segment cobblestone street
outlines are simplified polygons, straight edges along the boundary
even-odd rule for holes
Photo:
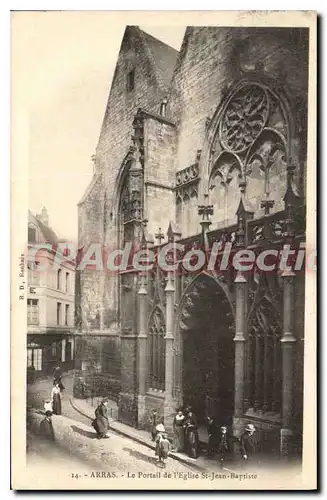
[[[69,399],[72,388],[73,377],[71,373],[63,378],[66,390],[62,403],[62,416],[52,416],[55,433],[59,440],[64,430],[72,437],[70,446],[64,449],[56,445],[49,444],[30,433],[27,440],[29,464],[34,467],[39,467],[41,462],[44,465],[50,461],[65,469],[68,474],[91,474],[92,472],[100,474],[110,472],[121,477],[127,477],[128,473],[132,474],[155,473],[161,470],[157,463],[153,450],[122,436],[118,436],[114,432],[110,432],[110,439],[98,441],[88,418],[82,415],[71,406]],[[29,406],[42,411],[44,400],[48,399],[52,384],[52,378],[37,381],[28,387],[28,400]],[[170,458],[167,463],[166,470],[178,473],[184,473],[195,469]]]

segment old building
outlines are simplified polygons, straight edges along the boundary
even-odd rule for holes
[[[55,366],[60,365],[64,370],[74,367],[74,321],[75,269],[75,262],[69,262],[56,258],[59,243],[65,242],[59,238],[49,225],[47,210],[43,207],[40,214],[35,215],[29,210],[28,225],[28,245],[31,257],[28,262],[27,329],[27,369],[40,373],[51,373]],[[30,250],[36,249],[34,253]]]
[[[305,238],[305,194],[308,62],[308,29],[188,27],[179,53],[135,27],[127,27],[123,38],[94,161],[94,178],[79,205],[79,247],[84,249],[96,242],[109,249],[122,248],[127,241],[142,245],[156,252],[167,242],[178,241],[190,249],[202,248],[209,252],[213,243],[232,244],[232,250],[246,248],[258,252],[267,249],[280,249],[285,244],[298,246]],[[221,421],[232,425],[236,435],[245,423],[253,422],[262,434],[264,449],[287,452],[301,447],[304,314],[304,272],[238,272],[234,269],[192,272],[164,272],[159,269],[145,275],[132,268],[119,275],[89,268],[79,271],[76,277],[76,324],[82,336],[78,346],[78,365],[85,373],[100,372],[107,383],[105,391],[118,401],[120,420],[131,425],[147,427],[151,408],[157,408],[169,430],[176,405],[191,404],[202,424],[207,413],[214,414]]]

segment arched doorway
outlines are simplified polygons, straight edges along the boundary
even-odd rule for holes
[[[205,419],[209,414],[215,417],[220,424],[231,425],[234,408],[234,337],[235,331],[233,311],[225,293],[216,280],[206,275],[202,275],[195,280],[194,284],[184,297],[181,311],[180,322],[182,327],[180,333],[181,348],[182,386],[183,404],[192,406],[197,416],[200,425],[205,423]]]

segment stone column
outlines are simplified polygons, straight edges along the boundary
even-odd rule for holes
[[[148,299],[147,290],[145,284],[145,280],[144,276],[141,276],[141,281],[140,288],[138,292],[139,312],[138,310],[139,318],[139,323],[137,343],[137,366],[138,388],[138,427],[143,428],[145,423],[146,413],[146,406],[147,376],[147,320],[148,322],[147,313],[147,305]]]
[[[285,271],[282,276],[283,280],[283,332],[281,340],[282,350],[282,424],[280,442],[280,451],[282,456],[286,458],[291,454],[292,434],[293,393],[293,367],[294,345],[296,340],[293,335],[293,285],[294,273],[291,271]]]
[[[173,331],[174,309],[174,301],[175,287],[171,277],[169,274],[165,290],[166,296],[166,323],[165,346],[165,393],[164,416],[165,427],[168,432],[172,432],[172,425],[174,408],[173,401],[173,355],[174,357],[173,348],[174,340]]]
[[[235,345],[235,379],[234,408],[234,422],[237,427],[240,423],[239,419],[243,417],[244,391],[245,345],[245,338],[244,334],[245,324],[245,295],[246,279],[242,273],[238,272],[235,279],[236,295],[236,331],[234,339]]]
[[[281,410],[282,418],[282,425],[280,439],[280,447],[281,457],[288,458],[292,455],[293,399],[293,367],[294,345],[296,340],[293,334],[293,301],[294,273],[291,267],[286,267],[283,271],[281,276],[283,281],[283,329],[281,341],[282,357],[282,388],[281,392],[282,400]],[[293,190],[293,175],[296,168],[291,161],[287,168],[287,189],[283,200],[285,205],[285,213],[286,217],[284,227],[284,244],[290,248],[293,244],[295,235],[294,228],[294,210],[299,204],[300,200]]]
[[[255,399],[254,406],[255,410],[260,410],[262,407],[263,398],[262,400],[263,393],[262,395],[263,379],[263,370],[262,359],[263,355],[262,342],[262,334],[256,331],[255,336],[255,347],[256,345],[255,352],[255,389],[254,387]]]

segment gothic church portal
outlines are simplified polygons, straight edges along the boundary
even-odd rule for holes
[[[180,242],[188,249],[211,249],[214,244],[231,244],[232,251],[243,248],[258,252],[268,248],[279,249],[285,244],[297,246],[305,240],[305,196],[307,129],[308,29],[292,28],[188,27],[179,52],[135,27],[127,27],[120,50],[94,160],[94,177],[79,205],[79,247],[84,248],[95,242],[111,249],[120,248],[130,241],[157,252],[168,242]],[[221,272],[167,273],[157,268],[145,275],[131,268],[117,276],[87,268],[76,275],[77,366],[86,377],[93,377],[100,391],[117,401],[120,421],[136,427],[148,428],[151,409],[157,407],[169,431],[176,406],[192,404],[201,423],[207,414],[214,414],[220,422],[232,425],[235,435],[248,421],[256,425],[267,451],[301,453],[302,419],[304,315],[304,270],[296,273],[243,273],[228,269]]]

